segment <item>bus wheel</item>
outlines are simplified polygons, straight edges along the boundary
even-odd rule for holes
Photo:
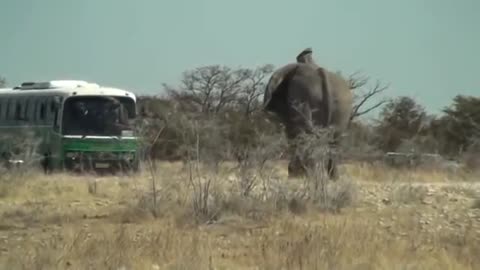
[[[45,174],[48,174],[52,172],[52,167],[51,152],[49,151],[45,153],[44,152],[43,160],[42,158],[41,165],[43,169]]]
[[[8,152],[2,152],[1,154],[1,158],[3,165],[6,169],[10,169],[11,165],[10,167],[10,162],[11,154]]]
[[[138,173],[140,169],[139,166],[140,168],[139,159],[137,158],[132,162],[131,167],[132,168],[130,168],[133,173]]]

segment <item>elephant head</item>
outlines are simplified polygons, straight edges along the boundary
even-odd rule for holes
[[[299,53],[296,58],[296,63],[290,63],[274,71],[267,84],[264,96],[264,109],[278,116],[285,125],[287,137],[291,146],[289,170],[289,175],[303,174],[305,164],[299,161],[300,157],[296,153],[297,144],[293,142],[303,133],[309,133],[313,127],[332,127],[334,131],[333,138],[331,145],[334,146],[338,143],[340,135],[347,126],[352,108],[352,95],[348,83],[339,75],[331,72],[317,65],[313,59],[311,47]],[[333,159],[329,159],[329,172],[331,177],[335,177],[335,167]]]

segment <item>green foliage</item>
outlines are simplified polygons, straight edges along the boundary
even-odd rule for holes
[[[375,128],[370,124],[366,122],[362,121],[358,119],[354,119],[351,123],[342,141],[341,145],[346,155],[350,158],[356,156],[360,158],[366,158],[370,155],[375,155],[379,150],[377,143],[377,135]]]
[[[377,134],[379,134],[379,141],[381,149],[385,151],[396,151],[403,141],[410,139],[422,132],[425,126],[426,114],[424,108],[415,102],[411,97],[401,96],[387,103],[380,115],[380,121],[377,127]]]
[[[244,150],[259,147],[265,147],[265,142],[261,141],[262,136],[274,135],[282,136],[283,134],[279,124],[268,120],[262,112],[258,112],[247,118],[242,111],[236,110],[231,110],[218,115],[210,115],[182,110],[172,105],[173,101],[169,101],[172,103],[158,102],[154,102],[150,100],[151,109],[160,113],[150,113],[144,114],[142,121],[138,123],[144,126],[138,129],[142,131],[146,146],[152,143],[149,148],[151,158],[158,159],[176,160],[186,158],[195,146],[198,139],[201,143],[200,153],[208,151],[210,156],[225,159],[240,159]],[[161,129],[161,135],[155,142],[154,140]]]
[[[456,154],[465,151],[474,146],[476,141],[480,138],[480,98],[477,97],[457,95],[453,100],[452,105],[443,110],[445,115],[438,120],[436,124],[437,134],[439,135],[439,139],[443,139],[445,146],[444,152],[451,154]]]
[[[480,138],[480,98],[458,95],[452,100],[452,104],[443,110],[444,114],[436,117],[427,115],[423,107],[417,104],[412,98],[406,97],[399,97],[387,104],[382,111],[379,124],[376,128],[376,133],[381,149],[385,151],[407,151],[414,150],[418,152],[436,152],[446,156],[455,157],[466,151],[471,151],[477,145]]]

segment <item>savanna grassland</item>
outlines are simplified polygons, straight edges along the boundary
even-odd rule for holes
[[[286,164],[272,164],[260,174],[243,172],[232,165],[226,165],[213,171],[177,163],[160,162],[150,169],[146,168],[138,175],[124,176],[113,175],[107,176],[60,174],[46,175],[33,171],[2,173],[0,184],[0,269],[266,269],[480,269],[480,186],[475,175],[459,172],[451,172],[428,169],[401,170],[359,163],[343,165],[341,169],[342,176],[338,182],[315,187],[320,196],[311,195],[313,186],[301,179],[287,179]]]

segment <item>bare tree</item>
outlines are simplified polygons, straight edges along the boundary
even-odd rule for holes
[[[369,106],[366,106],[367,103],[371,98],[380,94],[389,88],[389,84],[385,85],[377,80],[374,85],[368,86],[370,79],[369,77],[362,75],[356,72],[349,76],[349,80],[350,88],[354,93],[354,104],[351,116],[350,121],[358,117],[366,114],[380,107],[390,100],[383,98]]]
[[[259,98],[263,95],[265,89],[266,83],[266,78],[272,73],[274,69],[273,65],[268,64],[259,67],[254,70],[249,70],[247,78],[244,83],[244,86],[240,92],[238,101],[244,112],[247,118],[260,108],[261,102]]]
[[[239,86],[246,77],[244,70],[233,70],[228,67],[213,65],[198,68],[184,72],[182,77],[181,84],[178,88],[174,88],[164,85],[164,87],[169,95],[176,99],[181,99],[197,106],[200,111],[204,113],[217,113],[234,101],[239,90]]]
[[[245,108],[245,114],[248,115],[256,109],[258,100],[263,91],[264,81],[267,75],[273,71],[272,65],[264,65],[254,70],[243,68],[233,69],[225,66],[215,65],[210,65],[197,68],[184,72],[179,87],[172,87],[164,84],[164,88],[169,96],[176,100],[188,104],[193,108],[204,113],[210,114],[211,113],[216,114],[230,107],[241,106]]]

